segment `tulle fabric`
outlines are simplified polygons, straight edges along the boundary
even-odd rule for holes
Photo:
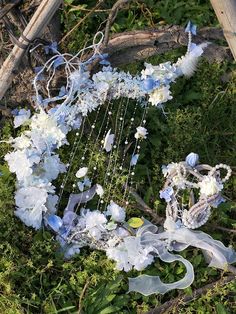
[[[189,246],[191,246],[202,249],[209,265],[209,266],[221,269],[225,269],[227,265],[236,262],[236,252],[231,248],[227,248],[219,241],[213,239],[212,237],[205,233],[200,231],[193,231],[183,227],[170,231],[168,230],[161,233],[154,233],[157,229],[152,225],[145,224],[143,228],[140,229],[137,235],[140,237],[140,242],[143,248],[150,247],[154,249],[151,251],[163,261],[169,263],[177,261],[183,263],[186,269],[185,276],[180,280],[173,283],[165,283],[161,281],[159,276],[141,275],[135,278],[129,278],[129,292],[133,291],[141,293],[147,296],[154,293],[158,293],[163,294],[174,289],[184,289],[191,285],[194,279],[194,271],[191,263],[180,255],[175,254],[168,252],[173,250],[177,251],[181,251],[185,249]]]

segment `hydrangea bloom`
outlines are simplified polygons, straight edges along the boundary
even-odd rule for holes
[[[31,114],[30,110],[20,109],[17,114],[14,118],[14,127],[16,128],[20,126],[26,122],[29,121],[30,116]]]
[[[132,237],[130,236],[125,238],[123,242],[117,246],[112,248],[112,247],[108,248],[106,252],[108,257],[116,261],[116,268],[119,270],[123,270],[127,272],[133,268],[137,270],[141,270],[145,268],[153,262],[154,258],[150,253],[154,249],[150,247],[142,247],[140,243],[140,237]]]
[[[113,220],[117,222],[122,222],[124,221],[126,216],[125,209],[116,204],[115,202],[111,201],[110,205],[108,205],[107,210],[107,215],[110,215]]]
[[[47,208],[46,209],[45,204],[47,200],[48,194],[46,190],[42,188],[34,187],[29,187],[27,188],[22,188],[18,190],[17,191],[15,195],[15,200],[17,208],[15,212],[16,216],[18,216],[27,226],[31,226],[37,229],[41,227],[42,217],[43,212],[46,212]]]

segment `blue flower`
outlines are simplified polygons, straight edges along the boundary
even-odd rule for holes
[[[88,177],[85,177],[83,181],[81,181],[77,182],[77,185],[80,191],[83,192],[85,187],[86,187],[90,188],[92,183],[89,179]]]
[[[170,202],[171,201],[171,197],[174,193],[174,191],[172,187],[168,187],[164,190],[161,190],[160,193],[160,198],[165,199],[166,202]]]
[[[139,156],[139,154],[134,154],[136,155],[133,155],[130,162],[130,166],[135,166],[137,163]]]
[[[188,165],[192,167],[194,167],[198,164],[199,160],[199,155],[195,153],[191,152],[193,153],[191,153],[188,155],[187,156],[185,160]]]
[[[157,80],[152,79],[154,78],[148,77],[150,78],[145,78],[147,79],[143,80],[143,86],[145,91],[149,92],[156,88],[160,87],[160,82]]]
[[[216,198],[217,199],[210,203],[210,204],[212,207],[217,208],[220,204],[225,202],[226,200],[221,196],[220,196]]]
[[[43,68],[43,66],[38,66],[40,67],[34,67],[34,71],[37,75],[36,78],[37,76],[37,80],[42,81],[40,80],[44,80],[44,78],[43,73],[38,74]]]
[[[52,42],[51,44],[47,45],[44,46],[45,53],[48,54],[51,52],[53,53],[57,53],[58,52],[57,49],[58,51],[58,46],[57,42]]]
[[[62,56],[58,56],[53,62],[53,65],[54,69],[55,69],[61,65],[64,64],[64,58]]]
[[[189,32],[193,34],[194,35],[196,35],[196,32],[197,26],[190,21],[189,21],[186,28],[185,27],[185,32]]]
[[[57,96],[61,97],[65,96],[67,93],[65,86],[63,86],[60,88],[59,95]]]

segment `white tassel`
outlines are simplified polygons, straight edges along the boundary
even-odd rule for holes
[[[191,77],[194,73],[196,71],[197,65],[199,58],[202,54],[203,53],[203,49],[207,47],[209,43],[202,43],[204,44],[196,45],[192,44],[192,48],[189,53],[188,53],[184,56],[178,61],[178,64],[184,76],[189,77]]]

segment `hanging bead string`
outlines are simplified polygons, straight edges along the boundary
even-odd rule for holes
[[[98,134],[95,141],[94,146],[95,150],[94,148],[91,153],[88,165],[88,167],[89,169],[92,162],[92,160],[94,153],[94,152],[97,147],[97,144],[99,140],[100,135],[102,131],[106,118],[107,118],[105,129],[105,135],[108,128],[110,118],[110,114],[112,109],[113,103],[109,100],[108,104],[107,104],[105,113],[103,118],[102,123],[99,129]],[[96,163],[95,166],[94,166],[91,178],[91,182],[93,180],[96,170]],[[79,209],[80,205],[80,203],[78,203],[75,210],[75,213],[77,213]],[[83,207],[86,208],[87,202],[85,202],[84,204],[83,202]],[[99,152],[103,151],[102,150],[102,147],[101,146]],[[96,117],[96,122],[98,118],[98,114]],[[87,191],[85,191],[81,193],[87,193]],[[95,123],[94,124],[95,126]],[[93,129],[94,131],[94,128]],[[100,202],[100,199],[99,200]]]
[[[85,155],[88,150],[88,144],[92,142],[90,140],[95,128],[96,123],[98,119],[99,113],[101,109],[101,106],[100,106],[97,112],[94,120],[92,124],[89,123],[91,127],[91,129],[87,139],[85,148],[83,154],[83,155],[81,158],[82,161],[79,167],[77,168],[79,168],[82,166],[85,159]],[[92,150],[89,161],[87,165],[88,169],[90,169],[90,167],[92,160],[92,155],[96,148],[96,140]],[[77,185],[76,186],[76,182],[77,180],[75,178],[73,185],[73,192],[74,192]],[[79,208],[80,204],[77,204],[75,211],[76,214]],[[99,132],[100,133],[102,127],[101,125]],[[93,177],[93,176],[92,176],[91,181],[92,183]],[[86,191],[81,192],[84,193],[86,193]],[[85,205],[83,206],[86,206],[86,202]],[[95,168],[94,170],[96,170]]]
[[[124,201],[127,206],[129,203],[129,192],[126,201],[126,196],[129,188],[128,184],[129,184],[130,177],[133,178],[134,174],[135,174],[134,170],[135,172],[136,165],[131,165],[131,163],[130,162],[129,167],[128,174],[125,185],[125,190],[124,192],[123,203]],[[135,144],[135,146],[133,150],[132,155],[133,157],[135,154],[139,154],[141,146],[140,148],[140,144],[139,146],[140,139],[136,139]],[[148,107],[146,106],[141,119],[141,125],[144,124],[144,126],[146,122],[145,118],[147,113]],[[132,180],[131,178],[130,187],[132,187],[133,183],[133,179]]]
[[[129,137],[131,130],[131,129],[134,123],[134,118],[137,110],[138,104],[139,103],[135,102],[135,105],[132,116],[130,120],[130,121],[127,132],[124,144],[127,145],[129,144],[128,139],[129,141]],[[120,169],[118,169],[122,171],[123,169],[126,153],[126,149],[124,149],[123,152],[121,163]]]
[[[133,164],[135,165],[131,165],[132,172],[131,173],[130,188],[132,188],[134,183],[134,177],[137,163]],[[146,119],[145,121],[147,114],[148,110],[148,106],[147,108],[146,106],[142,117],[141,124],[141,126],[145,127],[146,121]],[[137,151],[134,153],[140,155],[140,150],[141,148],[140,143],[141,145],[140,140],[137,146]],[[128,200],[130,195],[128,192]],[[133,152],[133,154],[132,157],[134,154]]]
[[[69,156],[69,161],[67,165],[68,169],[65,175],[64,176],[60,189],[59,195],[58,206],[57,204],[58,208],[63,194],[64,190],[66,184],[72,167],[72,162],[78,149],[80,143],[83,135],[86,118],[84,118],[82,122],[82,125],[80,129],[80,132],[77,131],[75,135],[75,141],[73,142],[73,146],[71,152]]]
[[[103,186],[105,189],[105,186],[109,186],[110,173],[111,171],[112,161],[114,158],[113,149],[116,148],[116,145],[114,145],[117,139],[117,133],[118,121],[122,122],[120,121],[122,120],[118,120],[119,114],[121,112],[123,104],[124,99],[122,98],[120,102],[118,107],[117,112],[115,123],[115,128],[114,133],[115,137],[114,142],[112,148],[112,149],[109,153],[109,158],[108,163],[107,170],[105,173],[104,179],[103,182]],[[99,209],[101,204],[105,203],[104,202],[103,198],[99,199],[99,200],[97,208]],[[120,98],[120,86],[119,84],[118,94],[119,92],[118,98]],[[105,130],[104,134],[104,138],[105,137],[107,130]],[[110,111],[109,110],[110,116],[112,116],[112,112]],[[103,150],[103,146],[101,146],[101,150]],[[107,126],[108,128],[108,123]],[[109,176],[109,180],[108,178]]]
[[[124,127],[125,119],[127,112],[127,111],[129,104],[129,99],[127,99],[124,107],[121,108],[122,111],[121,111],[119,119],[120,123],[120,127],[118,128],[117,137],[116,147],[113,148],[117,148],[116,151],[114,162],[112,165],[112,175],[109,177],[111,178],[109,187],[108,192],[107,201],[105,206],[107,206],[110,198],[113,181],[115,180],[115,175],[118,169],[117,164],[118,164],[119,154],[120,145],[122,140],[122,136]],[[116,187],[116,182],[115,185]]]

